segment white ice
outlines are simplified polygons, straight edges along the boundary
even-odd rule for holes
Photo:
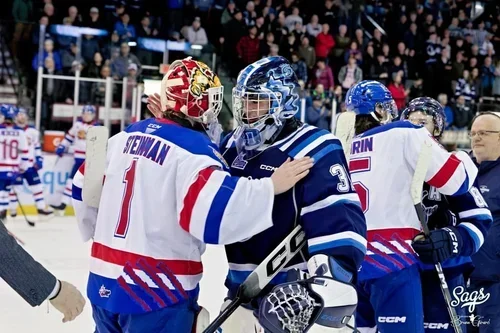
[[[85,296],[86,286],[88,274],[88,263],[90,243],[83,243],[80,238],[74,217],[54,217],[50,220],[38,223],[34,228],[28,226],[20,216],[13,221],[11,218],[6,227],[21,240],[25,243],[25,249],[29,251],[33,257],[60,279],[68,281],[76,285]],[[48,314],[46,301],[40,307],[33,308],[29,305],[8,286],[4,281],[0,279],[0,333],[89,333],[94,331],[94,327],[88,300],[84,311],[75,321],[63,324],[61,314],[50,305]],[[201,291],[199,303],[210,311],[211,319],[215,318],[226,292],[223,282],[227,271],[227,262],[222,248],[209,246],[203,257],[204,271],[204,276],[201,282]]]

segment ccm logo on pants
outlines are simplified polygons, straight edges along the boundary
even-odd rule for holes
[[[448,329],[450,324],[448,323],[424,323],[424,328],[427,329]]]
[[[402,317],[378,317],[378,322],[381,323],[405,323],[406,321],[406,316]]]

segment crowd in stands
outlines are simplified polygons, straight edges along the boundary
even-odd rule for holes
[[[303,96],[306,100],[306,121],[320,127],[329,128],[333,104],[342,112],[345,93],[354,84],[364,79],[377,80],[387,85],[401,110],[409,99],[425,95],[437,98],[446,108],[447,128],[467,128],[484,96],[500,96],[500,2],[486,1],[484,13],[475,18],[472,0],[421,0],[417,1],[361,0],[168,0],[158,5],[159,1],[135,0],[103,2],[89,1],[73,6],[55,1],[14,0],[12,10],[13,24],[12,50],[22,66],[26,49],[19,47],[28,43],[31,51],[30,56],[31,74],[35,75],[40,61],[47,73],[74,75],[77,69],[82,70],[82,76],[101,78],[111,76],[117,80],[127,76],[133,85],[140,75],[142,65],[159,65],[162,56],[137,47],[131,52],[129,43],[141,37],[188,41],[218,53],[224,66],[219,68],[234,78],[243,67],[263,57],[279,54],[289,59],[301,83]],[[107,37],[84,36],[79,51],[74,38],[46,33],[43,53],[38,54],[39,25],[72,25],[104,29],[110,33]],[[72,103],[73,89],[70,82],[53,81],[44,83],[44,101]],[[103,84],[93,84],[84,89],[82,99],[94,103],[102,103],[104,92]],[[367,14],[376,24],[368,21]]]

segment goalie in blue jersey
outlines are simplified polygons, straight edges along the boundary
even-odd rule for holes
[[[436,262],[442,262],[443,268],[450,291],[456,296],[452,301],[459,317],[456,323],[461,322],[465,331],[465,319],[469,314],[458,299],[466,290],[466,281],[473,268],[470,256],[478,251],[484,242],[492,220],[492,216],[484,199],[476,186],[472,186],[467,193],[456,196],[443,195],[434,187],[424,184],[423,201],[427,215],[430,230],[436,230],[429,239],[423,242],[414,243],[413,247],[418,252],[421,263],[421,274],[424,310],[424,324],[425,332],[450,332],[454,331],[440,287],[438,277],[432,264]],[[445,117],[444,109],[436,100],[427,97],[413,99],[402,112],[401,119],[409,121],[416,125],[423,125],[438,141],[444,131]],[[450,230],[457,236],[458,244],[457,255],[448,255],[435,245],[445,242]]]

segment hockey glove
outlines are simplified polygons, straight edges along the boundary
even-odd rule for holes
[[[348,282],[340,281],[335,274],[338,270],[344,271],[339,274],[344,278],[351,275],[338,265],[333,258],[320,254],[311,258],[308,263],[309,273],[312,273],[313,277],[303,280],[299,280],[278,285],[262,300],[259,309],[259,322],[266,332],[274,333],[289,332],[338,332],[338,328],[344,328],[348,322],[352,322],[350,326],[354,326],[354,314],[357,304],[357,294],[355,288]],[[296,277],[306,277],[305,273],[296,272]]]
[[[35,159],[35,163],[34,165],[35,169],[39,170],[42,169],[43,165],[43,157],[39,156],[38,155]]]
[[[63,145],[59,145],[56,150],[55,153],[60,157],[62,157],[64,155],[65,149],[66,147]]]
[[[463,244],[462,236],[455,227],[448,227],[431,231],[428,237],[425,237],[423,233],[417,235],[413,240],[412,247],[419,256],[420,260],[424,263],[432,264],[433,263],[443,262],[449,258],[457,256],[461,251]]]

